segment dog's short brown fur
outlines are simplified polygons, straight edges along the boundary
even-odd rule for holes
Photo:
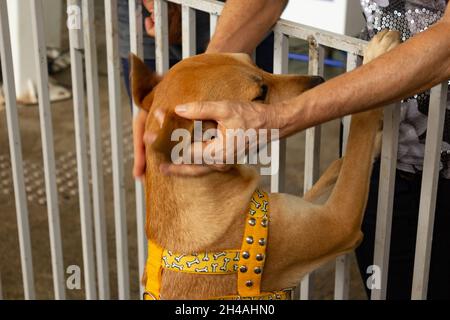
[[[174,115],[175,105],[194,101],[209,100],[237,100],[250,101],[261,95],[261,85],[269,86],[266,103],[277,102],[300,94],[317,84],[317,78],[301,76],[285,76],[268,74],[257,68],[246,54],[206,54],[187,59],[174,66],[160,81],[136,57],[132,57],[132,91],[136,103],[149,112],[145,129],[159,132],[154,148],[147,148],[146,190],[147,216],[146,232],[148,237],[164,247],[177,252],[198,252],[240,248],[243,235],[245,216],[251,196],[260,181],[255,169],[242,165],[237,165],[227,172],[216,172],[200,177],[186,177],[164,176],[159,172],[159,165],[167,160],[171,146],[170,135],[173,129],[180,128],[192,129],[192,122]],[[360,228],[367,197],[374,151],[375,138],[380,126],[382,110],[378,109],[353,115],[345,158],[337,160],[326,171],[304,198],[278,193],[270,194],[270,225],[266,260],[261,290],[270,291],[296,286],[304,275],[325,262],[354,249],[362,239]],[[162,279],[161,298],[166,299],[199,299],[236,294],[236,275],[215,276],[180,273],[164,270]],[[380,32],[370,44],[365,59],[365,63],[389,50],[399,42],[397,32]],[[166,114],[161,128],[154,116],[155,109],[161,109]]]

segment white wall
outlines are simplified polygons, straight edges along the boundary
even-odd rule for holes
[[[344,34],[353,36],[359,33],[362,29],[364,25],[364,20],[361,9],[360,0],[290,0],[288,5],[283,14],[282,18],[318,28],[341,34]]]
[[[15,76],[15,82],[17,98],[20,102],[27,103],[33,102],[36,98],[34,90],[37,79],[37,74],[35,62],[35,57],[37,54],[34,49],[31,22],[30,23],[31,12],[30,1],[18,0],[8,0],[8,14],[10,23],[11,47],[13,58],[13,65]],[[47,45],[53,47],[60,47],[61,43],[62,7],[66,2],[62,0],[43,0],[44,15],[45,37]]]
[[[20,101],[29,101],[31,98],[29,88],[29,83],[34,84],[37,78],[35,62],[35,57],[37,53],[34,51],[31,24],[30,20],[31,14],[30,2],[26,1],[8,0],[8,13],[10,25],[11,43],[11,47],[13,59],[13,65],[15,77],[15,82],[17,98]]]

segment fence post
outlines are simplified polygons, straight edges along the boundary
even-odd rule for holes
[[[316,126],[306,130],[305,151],[305,164],[304,193],[309,191],[319,176],[320,170],[320,151],[321,129],[321,125]],[[309,60],[308,73],[309,75],[324,76],[324,48],[318,44],[314,38],[309,39]]]
[[[169,57],[168,20],[168,4],[166,0],[155,0],[154,4],[155,26],[155,44],[156,50],[155,54],[156,58],[156,71],[161,75],[165,73],[169,68]]]
[[[16,212],[18,228],[22,273],[24,292],[25,299],[35,299],[34,276],[31,250],[31,246],[27,204],[23,170],[23,163],[16,97],[14,78],[14,73],[12,65],[12,57],[10,37],[9,23],[6,0],[0,0],[0,56],[3,84],[3,90],[5,98],[6,117],[8,132],[9,143],[14,189]],[[2,299],[2,287],[0,278],[0,299]]]
[[[182,48],[183,58],[187,58],[196,54],[196,14],[195,10],[185,5],[182,5]]]
[[[127,225],[125,201],[125,190],[123,160],[122,105],[121,107],[120,73],[118,39],[118,29],[117,0],[105,0],[105,11],[107,56],[108,80],[109,101],[111,140],[111,148],[113,175],[114,211],[115,221],[118,288],[119,299],[124,300],[128,300],[130,294],[127,229]]]
[[[145,218],[146,220],[144,185],[138,178],[135,182],[136,210],[138,259],[139,281],[140,284],[140,278],[143,274],[146,261],[147,248],[147,244],[145,232]],[[142,0],[131,0],[129,3],[130,36],[130,46],[131,52],[144,60],[143,35],[143,30],[142,25],[143,21],[142,10]],[[139,114],[139,109],[133,100],[133,119]],[[140,297],[143,297],[144,290],[143,286],[140,286]]]
[[[283,192],[285,187],[286,147],[286,139],[271,142],[271,155],[272,161],[271,166],[279,169],[276,173],[271,175],[271,192]],[[278,32],[274,32],[274,74],[284,74],[288,72],[288,62],[289,40],[287,36]],[[278,153],[275,151],[278,150]]]
[[[320,152],[321,130],[321,125],[316,126],[306,130],[305,147],[304,185],[303,194],[309,191],[319,176],[320,164]],[[309,56],[308,75],[315,75],[324,76],[324,48],[318,44],[315,39],[311,37],[308,39],[309,45]],[[313,271],[312,273],[305,275],[300,284],[300,300],[307,300],[310,298],[310,294],[313,284]]]
[[[79,197],[81,227],[84,273],[86,299],[91,300],[96,299],[95,278],[95,263],[93,241],[92,219],[88,173],[88,164],[85,123],[84,84],[83,61],[83,54],[82,50],[84,49],[82,31],[81,29],[70,29],[69,34],[71,65],[73,96],[76,150],[78,179]],[[67,5],[78,7],[81,14],[81,0],[68,0]]]
[[[347,254],[336,258],[335,275],[335,281],[334,300],[347,300],[349,297],[350,271],[350,256]],[[343,156],[345,153],[350,126],[351,119],[351,115],[343,117],[343,140],[341,152]],[[357,67],[361,64],[361,60],[359,56],[355,54],[347,53],[347,72],[351,71]]]
[[[426,299],[427,295],[429,271],[434,220],[436,204],[437,190],[440,166],[440,156],[445,116],[447,97],[448,83],[446,81],[434,87],[431,92],[427,128],[427,132],[421,190],[417,236],[415,254],[412,293],[412,300]]]
[[[93,0],[83,0],[82,5],[82,14],[84,30],[84,45],[86,76],[87,98],[89,133],[92,189],[95,244],[98,288],[98,295],[99,299],[106,300],[110,298],[109,275],[108,250],[106,230],[104,192],[103,169],[103,156],[101,140],[101,130],[100,113],[98,71],[96,39],[95,34],[95,9]]]
[[[44,34],[43,15],[42,0],[30,0],[31,12],[31,23],[33,31],[34,45],[34,49],[37,54],[35,57],[35,61],[37,69],[37,87],[39,104],[40,126],[46,190],[46,196],[49,226],[53,279],[55,299],[65,299],[65,287],[61,241],[60,224],[58,202],[58,195],[56,185],[53,133],[48,84],[48,69]]]
[[[217,25],[218,19],[218,15],[212,14],[210,14],[210,37],[212,38],[215,32]]]
[[[377,219],[376,223],[374,257],[374,265],[379,266],[381,271],[381,284],[380,288],[373,288],[371,292],[371,299],[376,300],[382,300],[386,299],[389,258],[394,196],[397,161],[398,143],[400,116],[400,102],[386,107],[384,110],[383,133],[383,137],[381,154],[380,175],[378,197]]]

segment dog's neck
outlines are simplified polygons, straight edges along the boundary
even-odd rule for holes
[[[153,166],[149,165],[146,178],[147,216],[147,237],[155,241],[162,246],[176,252],[191,252],[212,251],[239,248],[243,230],[245,217],[252,194],[259,184],[259,177],[255,170],[245,166],[236,167],[225,173],[216,172],[200,177],[170,177],[161,175],[157,169],[157,165]]]

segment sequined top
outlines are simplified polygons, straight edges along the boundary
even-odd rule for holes
[[[448,0],[360,0],[367,22],[367,26],[362,37],[368,40],[378,32],[386,28],[399,31],[403,41],[426,29],[439,20],[444,15]],[[415,173],[422,170],[424,154],[429,97],[429,91],[402,101],[397,169]],[[442,149],[441,174],[446,178],[450,178],[450,91],[449,91]]]

